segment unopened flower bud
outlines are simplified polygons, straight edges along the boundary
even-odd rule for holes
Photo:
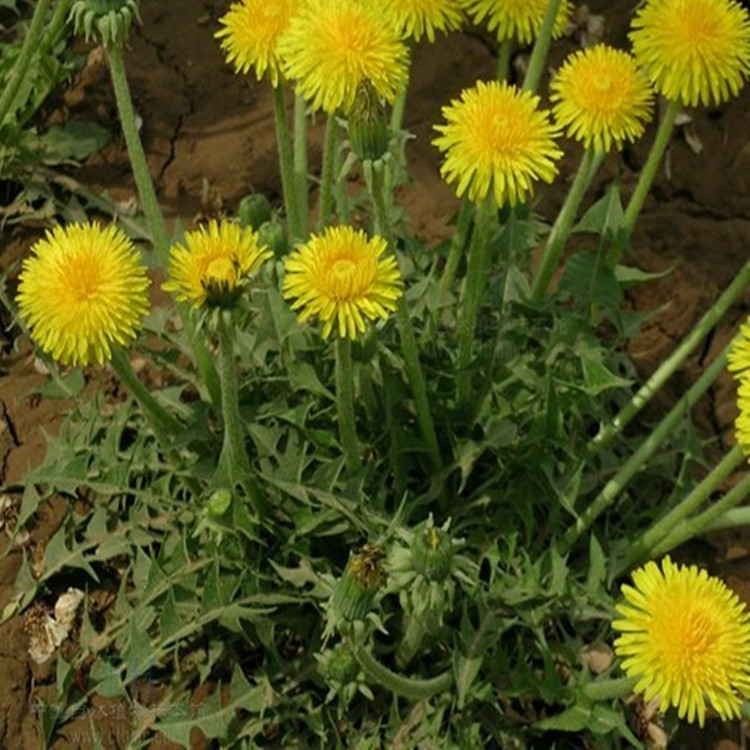
[[[429,525],[415,536],[412,548],[413,562],[414,569],[428,581],[442,581],[450,575],[451,571],[453,552],[451,538],[446,530]]]
[[[249,227],[254,230],[258,230],[267,222],[271,219],[271,206],[266,196],[261,193],[253,193],[242,198],[239,204],[238,211],[238,215],[240,226],[245,227]]]
[[[326,654],[326,658],[324,662],[323,669],[325,677],[333,681],[343,685],[354,681],[359,673],[360,669],[359,665],[350,649],[342,645],[338,645]]]
[[[332,602],[332,608],[341,619],[349,621],[362,620],[370,610],[375,595],[380,585],[382,574],[381,561],[383,557],[383,550],[371,543],[366,543],[360,552],[350,557],[343,574],[337,583],[333,593]]]
[[[361,161],[375,161],[383,157],[389,149],[390,133],[384,106],[373,86],[369,81],[365,81],[359,86],[353,107],[348,116],[348,128],[352,149]]]

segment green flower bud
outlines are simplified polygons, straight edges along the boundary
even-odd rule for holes
[[[259,243],[268,247],[274,254],[277,258],[286,256],[289,251],[289,245],[284,226],[278,219],[274,218],[264,223],[258,230]]]
[[[138,0],[75,0],[71,7],[69,18],[73,25],[76,34],[84,36],[87,41],[93,36],[106,48],[115,47],[122,47],[127,38],[130,26],[134,19],[140,23]]]
[[[390,139],[390,131],[386,116],[385,108],[370,81],[365,81],[359,86],[353,107],[348,117],[347,123],[351,145],[354,152],[361,161],[376,161],[380,159],[387,153]]]
[[[362,620],[368,613],[381,582],[382,574],[381,561],[383,557],[383,550],[371,543],[366,543],[360,552],[350,557],[344,572],[336,584],[332,598],[332,608],[338,617],[347,621]]]
[[[343,685],[355,681],[359,673],[360,669],[359,665],[350,649],[342,645],[338,645],[328,652],[322,664],[322,670],[326,678],[332,681]]]
[[[239,204],[238,211],[239,224],[243,227],[249,227],[257,231],[263,225],[271,219],[271,206],[266,196],[261,193],[253,193],[242,198]]]
[[[226,489],[221,489],[213,492],[206,503],[206,509],[209,515],[216,517],[222,516],[230,507],[232,500],[232,494],[230,490]]]
[[[413,562],[414,569],[428,581],[441,581],[450,576],[452,567],[453,545],[450,537],[446,530],[429,525],[427,528],[415,535],[412,548]]]

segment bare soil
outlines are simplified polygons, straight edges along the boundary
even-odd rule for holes
[[[224,210],[231,214],[244,194],[260,190],[277,202],[280,192],[270,87],[251,78],[236,76],[225,63],[213,34],[229,3],[223,0],[143,2],[143,26],[133,32],[126,62],[150,166],[167,217],[189,225],[200,212]],[[720,109],[690,111],[691,122],[680,127],[669,149],[666,169],[662,169],[633,237],[634,254],[625,261],[650,271],[670,271],[662,278],[639,287],[629,295],[636,309],[656,311],[629,351],[641,376],[649,374],[693,325],[747,260],[750,238],[750,97],[746,92]],[[405,126],[415,135],[406,149],[413,180],[400,194],[415,234],[433,247],[447,237],[459,203],[439,177],[439,154],[431,144],[433,124],[440,120],[440,108],[478,78],[491,79],[495,72],[495,44],[478,31],[468,31],[415,47]],[[17,332],[0,332],[0,484],[12,488],[44,455],[45,435],[57,431],[67,403],[42,399],[33,394],[46,378],[37,372],[29,342],[11,340]],[[76,116],[97,119],[117,134],[110,145],[93,157],[75,175],[83,184],[125,203],[136,195],[101,51],[90,50],[87,66],[49,115],[52,121]],[[0,628],[0,748],[41,748],[35,703],[45,692],[54,691],[54,670],[31,663],[21,619],[15,618]],[[58,735],[54,749],[94,747],[89,721],[93,721],[105,748],[125,747],[131,720],[124,705],[99,701]],[[696,550],[750,605],[750,556],[745,532],[734,532]],[[674,401],[721,349],[747,315],[750,296],[746,295],[676,376],[654,409],[658,410]],[[731,444],[735,393],[730,377],[722,376],[698,408],[698,424],[724,446]],[[629,195],[653,137],[653,126],[641,143],[608,160],[592,201],[614,175],[619,175],[623,196]],[[537,210],[548,218],[554,215],[577,166],[581,148],[569,143],[560,180],[537,195]],[[605,40],[625,47],[627,27],[635,2],[613,4],[594,0],[590,11],[605,14]],[[17,228],[0,238],[0,271],[14,265],[38,236],[38,229]],[[54,502],[43,508],[32,534],[32,545],[41,550],[61,520],[64,508]],[[0,559],[0,612],[12,595],[21,553],[14,551]],[[677,741],[675,747],[737,748],[739,728],[729,727],[720,746],[717,737],[693,734]],[[580,42],[580,31],[554,46],[550,64],[552,69]],[[318,170],[321,152],[321,121],[311,129],[310,171]]]

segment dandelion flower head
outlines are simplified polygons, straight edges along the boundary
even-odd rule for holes
[[[634,55],[658,92],[670,100],[678,100],[688,106],[718,104],[738,93],[750,71],[750,14],[735,0],[649,0],[634,18],[630,35]]]
[[[426,36],[429,41],[434,43],[437,31],[441,32],[456,31],[462,24],[464,17],[460,4],[460,0],[377,0],[377,4],[381,7],[383,12],[395,25],[398,30],[406,36],[418,41]]]
[[[329,227],[320,235],[314,235],[287,258],[284,263],[285,273],[282,289],[283,296],[289,300],[294,300],[291,306],[298,314],[300,322],[317,318],[323,322],[322,336],[326,339],[334,329],[339,337],[354,339],[366,331],[366,321],[385,319],[396,309],[396,305],[403,292],[402,278],[394,256],[386,254],[387,244],[383,237],[375,236],[368,239],[364,232],[348,226]]]
[[[393,24],[384,15],[379,6],[355,0],[308,0],[293,20],[278,44],[285,75],[296,82],[296,90],[317,109],[321,108],[328,113],[347,113],[353,104],[358,88],[368,80],[378,96],[387,103],[393,103],[398,93],[405,87],[408,73],[408,50]]]
[[[457,183],[456,192],[460,198],[467,193],[471,201],[479,203],[492,191],[498,206],[522,202],[532,193],[533,183],[539,180],[551,183],[557,172],[556,162],[563,154],[553,141],[560,131],[550,123],[548,112],[538,109],[539,97],[504,83],[480,81],[473,87],[462,92],[461,97],[442,109],[447,124],[434,126],[441,135],[433,141],[446,157],[440,171],[448,184]]]
[[[552,81],[550,89],[556,123],[567,129],[570,136],[582,142],[587,149],[608,152],[613,144],[620,151],[624,141],[634,141],[644,133],[645,124],[651,117],[653,96],[649,83],[637,66],[633,57],[626,52],[602,44],[574,53],[567,59]]]
[[[615,653],[623,659],[622,667],[628,676],[637,678],[635,691],[643,694],[646,702],[659,697],[661,712],[671,706],[678,708],[678,717],[703,725],[709,704],[724,720],[739,716],[742,700],[750,694],[750,617],[736,595],[721,581],[694,566],[678,566],[666,556],[659,566],[652,561],[632,573],[633,586],[623,584],[622,591],[626,601],[616,606],[622,618],[611,623],[622,634],[614,641]]]
[[[257,78],[260,81],[266,73],[274,87],[279,85],[281,70],[281,64],[277,49],[278,41],[289,25],[290,21],[299,8],[301,0],[241,0],[232,4],[229,10],[219,21],[224,26],[214,35],[222,40],[220,45],[226,54],[227,62],[233,65],[237,73],[246,74],[253,67]]]
[[[249,278],[272,253],[269,249],[259,244],[258,235],[249,228],[243,228],[234,222],[213,220],[206,226],[201,226],[198,230],[185,233],[184,244],[177,244],[170,250],[169,278],[162,288],[172,293],[178,301],[190,303],[197,308],[204,306],[230,306],[241,292]]]
[[[139,254],[127,236],[113,225],[104,227],[94,222],[55,227],[31,248],[31,256],[23,261],[17,300],[21,319],[28,325],[32,339],[47,353],[64,365],[101,364],[111,359],[113,346],[127,346],[135,337],[148,308],[148,279]]]
[[[515,40],[523,45],[530,44],[539,33],[549,0],[459,0],[477,26],[487,20],[488,31],[495,33],[498,41]],[[572,6],[569,0],[561,0],[553,29],[553,37],[557,38],[561,36],[572,13]]]
[[[750,321],[741,326],[740,333],[734,341],[728,355],[728,369],[739,382],[737,397],[738,415],[735,420],[735,433],[737,441],[746,455],[750,456]]]

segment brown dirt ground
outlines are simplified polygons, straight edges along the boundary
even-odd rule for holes
[[[126,61],[150,165],[167,217],[190,222],[204,207],[205,198],[231,212],[246,193],[261,190],[278,201],[279,182],[269,86],[232,74],[212,36],[229,3],[222,0],[144,2],[142,27],[134,32]],[[638,309],[660,309],[633,344],[630,352],[641,375],[648,374],[686,333],[746,261],[750,240],[750,99],[747,93],[718,110],[691,111],[692,122],[679,129],[668,153],[669,174],[662,170],[634,235],[634,263],[647,270],[672,270],[667,276],[638,288],[631,298]],[[458,202],[439,177],[439,156],[432,144],[432,124],[440,120],[440,107],[477,79],[494,77],[494,44],[475,30],[416,47],[405,125],[415,136],[407,150],[413,181],[400,195],[416,235],[432,245],[447,237]],[[0,484],[10,487],[44,456],[45,434],[58,429],[66,403],[39,399],[32,394],[45,378],[35,370],[30,347],[0,340],[0,430]],[[15,618],[0,628],[0,747],[10,750],[42,746],[33,703],[54,687],[54,672],[29,663],[21,621]],[[94,49],[83,72],[50,117],[93,116],[112,128],[116,118],[102,55]],[[76,176],[84,184],[124,202],[136,195],[120,136],[88,161]],[[52,746],[59,749],[93,746],[89,720],[94,719],[105,748],[120,748],[126,744],[130,716],[99,704],[67,726]],[[709,545],[711,562],[746,601],[750,602],[750,560],[745,533],[736,532]],[[672,382],[664,399],[673,401],[720,349],[747,315],[750,296],[746,295]],[[722,376],[697,411],[700,425],[728,445],[735,412],[733,387],[730,378]],[[631,190],[653,134],[653,128],[641,143],[606,164],[597,191],[618,171],[625,196]],[[627,24],[635,2],[613,4],[598,0],[590,3],[592,12],[606,14],[605,39],[625,47]],[[570,145],[558,183],[538,194],[538,210],[549,218],[558,207],[578,162],[580,148]],[[17,261],[37,235],[32,229],[15,229],[0,240],[0,271]],[[16,551],[0,559],[0,612],[11,596],[20,555]],[[62,507],[51,503],[42,513],[31,538],[41,548],[62,518]],[[312,127],[310,165],[314,172],[321,158],[321,122]],[[553,67],[578,44],[576,34],[554,46],[549,67]],[[719,747],[712,738],[691,736],[676,743],[680,748]],[[725,738],[721,750],[740,746]]]

